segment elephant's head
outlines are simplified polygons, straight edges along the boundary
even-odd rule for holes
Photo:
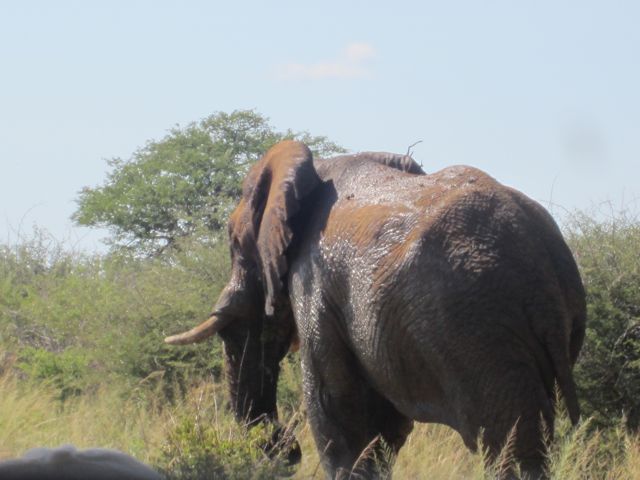
[[[231,278],[221,294],[209,319],[188,332],[168,337],[165,341],[170,344],[187,344],[201,341],[217,333],[223,339],[232,407],[237,419],[251,423],[277,419],[276,392],[280,362],[290,348],[297,344],[297,333],[285,287],[288,266],[285,254],[293,239],[292,219],[300,209],[302,198],[310,193],[320,182],[313,165],[311,152],[304,144],[292,141],[284,141],[272,147],[250,171],[243,185],[242,199],[229,220],[229,236],[232,264]]]

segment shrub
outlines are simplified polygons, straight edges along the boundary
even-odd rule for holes
[[[22,368],[30,377],[42,379],[50,373],[65,392],[63,398],[76,389],[81,377],[99,382],[107,378],[133,385],[164,377],[167,395],[172,397],[174,388],[183,389],[189,384],[205,377],[219,377],[223,368],[220,341],[182,348],[171,348],[162,342],[164,336],[199,323],[209,312],[228,276],[228,250],[225,243],[212,238],[210,245],[184,244],[182,248],[173,250],[172,255],[150,259],[124,253],[101,256],[88,256],[71,252],[39,233],[33,239],[14,246],[0,246],[0,347],[22,356]],[[72,387],[68,388],[74,375],[79,377]]]
[[[89,361],[86,351],[70,348],[59,353],[51,352],[42,348],[26,347],[21,351],[17,367],[33,381],[51,383],[58,393],[59,400],[63,401],[69,397],[82,394],[87,386],[88,382]]]
[[[266,456],[262,447],[268,444],[274,432],[272,426],[260,425],[247,429],[236,422],[228,410],[223,407],[225,397],[220,395],[219,387],[209,384],[191,392],[182,404],[177,406],[177,415],[173,417],[166,433],[166,439],[162,447],[160,464],[169,480],[251,479],[258,480],[276,478],[291,474],[290,468],[286,466],[283,458]]]
[[[588,313],[587,326],[585,342],[575,370],[579,393],[583,403],[583,411],[586,416],[594,416],[595,424],[603,426],[615,424],[620,417],[625,416],[629,427],[637,431],[640,421],[640,221],[623,212],[611,216],[606,220],[598,220],[596,215],[577,214],[572,217],[567,229],[567,238],[579,265],[586,290]]]

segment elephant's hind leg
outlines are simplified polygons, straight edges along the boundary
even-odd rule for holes
[[[547,478],[546,467],[546,441],[553,436],[553,408],[546,391],[534,368],[526,365],[510,365],[503,374],[504,386],[501,391],[496,391],[495,396],[482,402],[489,407],[484,411],[484,445],[488,450],[490,463],[505,458],[514,458],[519,465],[523,480],[541,480]],[[504,473],[503,478],[511,478],[511,469],[493,465]],[[510,452],[502,452],[503,448],[510,448]]]
[[[388,478],[395,455],[403,444],[412,427],[412,422],[401,414],[385,399],[374,391],[360,375],[353,359],[348,360],[331,355],[332,360],[324,359],[320,366],[317,359],[307,358],[303,363],[305,382],[304,390],[310,424],[325,468],[332,478]]]

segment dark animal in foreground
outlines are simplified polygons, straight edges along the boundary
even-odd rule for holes
[[[458,431],[469,448],[475,449],[478,436],[494,458],[516,424],[513,453],[530,479],[544,476],[544,428],[552,430],[554,418],[554,386],[557,382],[573,423],[578,422],[579,410],[571,371],[583,341],[585,326],[585,296],[576,264],[553,219],[539,204],[474,168],[459,165],[426,176],[410,157],[370,152],[315,161],[305,144],[289,141],[275,145],[250,171],[244,183],[242,199],[228,222],[233,272],[209,319],[191,331],[167,338],[169,344],[190,344],[217,333],[223,338],[232,402],[238,419],[277,419],[276,397],[279,363],[291,346],[300,343],[305,398],[309,420],[326,474],[334,479],[353,471],[365,477],[375,477],[379,464],[358,456],[377,437],[397,453],[416,421],[443,423]]]
[[[5,480],[151,480],[162,480],[162,476],[141,462],[119,451],[104,449],[91,449],[79,451],[69,444],[55,449],[37,448],[27,451],[22,458],[0,462],[0,479]]]

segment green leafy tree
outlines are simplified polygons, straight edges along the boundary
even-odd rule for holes
[[[175,127],[160,141],[150,141],[143,147],[134,152],[130,159],[113,158],[107,161],[111,169],[104,184],[94,188],[86,187],[79,193],[78,208],[72,218],[79,225],[108,228],[113,234],[111,245],[131,248],[139,252],[157,253],[179,245],[182,238],[195,238],[205,242],[212,239],[225,225],[227,217],[240,195],[242,181],[249,167],[272,145],[283,139],[298,139],[307,143],[315,155],[324,156],[344,152],[343,148],[321,136],[311,136],[308,132],[277,131],[270,125],[267,118],[254,111],[244,110],[230,113],[219,112],[183,128]]]

